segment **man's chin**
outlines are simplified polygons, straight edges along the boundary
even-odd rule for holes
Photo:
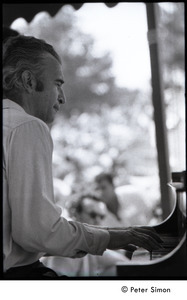
[[[55,116],[56,115],[52,116],[49,118],[48,119],[45,123],[48,125],[52,125],[53,121],[54,123]]]

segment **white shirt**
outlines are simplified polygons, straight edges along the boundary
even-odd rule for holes
[[[39,119],[27,114],[22,107],[10,100],[6,99],[3,102],[3,239],[4,271],[12,267],[21,266],[33,263],[45,254],[55,255],[69,257],[77,257],[82,256],[86,253],[97,255],[102,255],[108,245],[109,239],[109,234],[107,230],[98,230],[74,221],[68,221],[61,216],[61,209],[55,204],[53,192],[52,173],[52,157],[53,145],[49,130],[46,124]]]

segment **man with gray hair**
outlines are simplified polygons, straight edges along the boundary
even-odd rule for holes
[[[60,58],[52,46],[42,40],[27,36],[20,36],[9,38],[3,46],[3,98],[3,241],[4,279],[58,279],[56,273],[44,266],[39,259],[45,254],[69,257],[82,257],[88,253],[95,255],[102,255],[106,249],[123,249],[132,244],[150,250],[161,247],[161,241],[157,234],[150,228],[102,228],[67,220],[61,216],[61,209],[55,204],[52,177],[52,157],[53,145],[48,125],[52,123],[61,104],[66,102],[63,89],[64,77]]]

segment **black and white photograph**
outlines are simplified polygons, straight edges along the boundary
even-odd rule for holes
[[[56,297],[64,297],[63,289],[70,300],[80,294],[82,300],[89,298],[104,297],[138,299],[150,298],[155,295],[165,300],[186,293],[184,288],[187,280],[186,217],[186,174],[185,73],[185,2],[89,2],[75,3],[67,2],[47,3],[2,3],[2,126],[3,153],[2,162],[2,265],[0,286],[8,300],[18,291],[19,299],[25,299],[24,284],[28,293],[27,299],[37,298],[33,284],[37,286],[46,300],[55,298],[51,291],[54,287]]]

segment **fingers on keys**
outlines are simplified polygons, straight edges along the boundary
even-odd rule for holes
[[[142,247],[149,251],[156,250],[162,248],[161,241],[159,241],[158,237],[154,235],[148,231],[145,231],[133,229],[131,231],[133,238],[133,244],[135,244],[137,246]]]

